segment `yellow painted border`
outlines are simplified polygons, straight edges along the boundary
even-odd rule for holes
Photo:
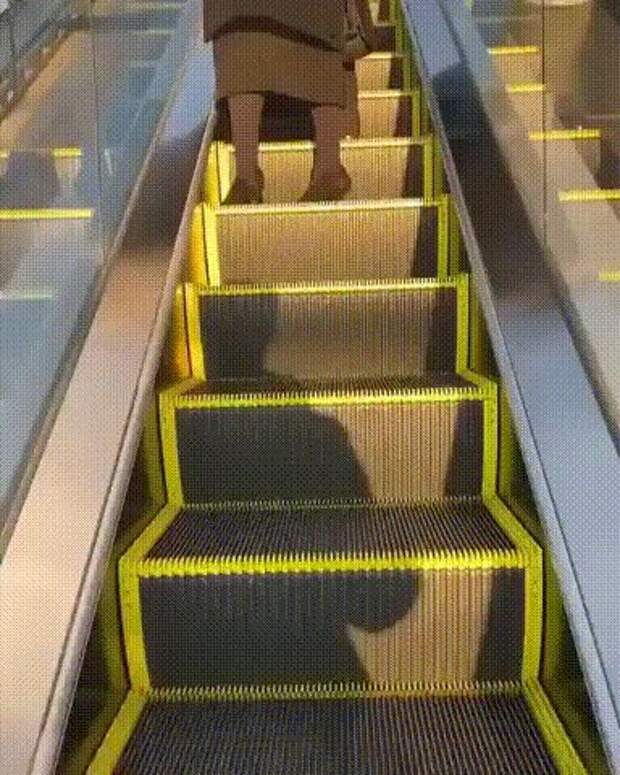
[[[565,141],[600,140],[602,136],[601,129],[554,129],[556,130],[538,131],[529,131],[529,139],[536,142]]]
[[[177,505],[184,503],[178,455],[176,418],[175,403],[183,392],[200,384],[199,380],[191,378],[180,382],[168,389],[162,391],[158,394],[162,450],[165,482],[170,504]]]
[[[8,160],[13,153],[49,154],[56,159],[60,159],[79,158],[83,157],[83,150],[78,147],[57,147],[59,148],[45,149],[22,149],[18,148],[14,149],[0,149],[0,160]]]
[[[139,721],[148,700],[145,696],[130,691],[102,744],[87,771],[87,775],[111,775],[119,760]]]
[[[461,374],[465,372],[468,367],[469,359],[469,344],[470,310],[469,302],[470,294],[470,282],[469,275],[465,273],[458,275],[456,284],[457,300],[457,319],[456,342],[456,373]]]
[[[201,204],[195,207],[192,216],[189,251],[188,270],[189,278],[193,281],[205,285],[209,282],[206,273],[206,251],[204,217],[204,206]]]
[[[202,340],[200,313],[200,299],[201,293],[199,287],[191,283],[185,284],[185,297],[187,328],[188,344],[190,356],[190,362],[191,374],[193,378],[203,381],[207,379],[204,352],[204,346]]]
[[[220,270],[219,245],[216,210],[207,206],[203,206],[203,217],[204,235],[206,258],[206,271],[208,278],[208,284],[215,286],[221,285]]]
[[[582,203],[608,201],[616,201],[620,200],[620,189],[574,189],[570,190],[563,190],[558,193],[559,202],[567,203],[571,202]]]
[[[620,270],[601,270],[598,275],[599,282],[612,283],[616,283],[620,282]]]
[[[69,208],[63,209],[46,208],[44,209],[6,209],[0,210],[0,221],[18,221],[41,220],[81,220],[92,219],[94,212],[92,209]]]
[[[219,160],[220,154],[220,143],[213,141],[210,145],[207,158],[203,183],[203,194],[206,204],[212,207],[217,207],[221,202],[224,197],[221,183],[220,166]]]
[[[498,57],[505,57],[541,54],[541,50],[539,46],[533,45],[509,46],[504,46],[500,45],[498,46],[492,46],[488,48],[488,52],[491,56]]]
[[[532,82],[524,82],[522,83],[510,83],[506,85],[506,91],[510,94],[521,94],[542,93],[546,93],[546,86],[544,83]]]
[[[589,775],[577,753],[543,689],[539,682],[534,680],[526,682],[524,686],[524,694],[529,707],[535,719],[552,758],[560,775]]]
[[[437,275],[441,280],[449,275],[450,239],[450,198],[448,194],[443,194],[438,198],[437,209],[437,222],[438,242],[437,265]]]

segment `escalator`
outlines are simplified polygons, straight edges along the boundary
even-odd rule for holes
[[[223,125],[209,148],[201,203],[194,212],[187,282],[178,291],[176,348],[188,354],[190,372],[158,393],[159,443],[165,474],[167,504],[139,530],[118,563],[118,592],[130,689],[89,767],[89,773],[373,773],[560,773],[571,775],[589,772],[540,680],[553,586],[541,534],[503,496],[497,483],[518,453],[505,443],[503,392],[479,351],[482,323],[458,232],[458,224],[397,5],[375,5],[386,49],[358,63],[361,136],[343,143],[343,160],[354,181],[347,201],[298,205],[313,162],[307,117],[268,115],[260,162],[267,181],[263,206],[221,206],[234,177],[235,159]],[[535,47],[495,44],[492,50],[519,112],[528,113],[527,99],[540,92],[540,75],[528,58]],[[595,135],[582,136],[596,154]],[[531,126],[534,145],[543,130]]]

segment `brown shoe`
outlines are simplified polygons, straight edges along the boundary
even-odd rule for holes
[[[342,200],[347,195],[350,190],[352,185],[352,181],[345,169],[342,166],[339,171],[334,175],[322,175],[319,177],[311,176],[311,180],[308,188],[300,201],[303,202],[325,202]]]
[[[228,194],[222,204],[226,206],[229,205],[249,205],[262,204],[263,200],[264,177],[262,171],[258,169],[255,181],[237,177],[234,181]]]

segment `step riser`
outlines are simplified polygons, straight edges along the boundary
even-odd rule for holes
[[[357,83],[360,91],[376,91],[390,89],[401,89],[404,85],[404,61],[402,57],[386,58],[371,57],[359,60],[356,64]]]
[[[410,95],[401,95],[381,97],[365,97],[362,93],[359,100],[360,130],[360,137],[364,139],[398,137],[410,137],[416,135],[416,127],[414,123],[414,118],[418,111]]]
[[[541,82],[543,78],[542,74],[543,70],[542,53],[534,54],[505,54],[492,56],[492,61],[500,77],[507,83]]]
[[[523,569],[467,571],[410,571],[356,574],[223,576],[140,579],[141,608],[148,666],[152,687],[197,687],[313,684],[347,682],[376,683],[519,680],[523,634]],[[162,633],[174,633],[173,637],[161,638]]]
[[[454,495],[476,494],[480,491],[482,466],[482,401],[461,401],[386,405],[318,407],[286,407],[242,409],[176,409],[180,473],[185,503],[199,503],[244,500],[275,500],[385,498],[417,500]]]
[[[221,284],[253,284],[403,278],[436,275],[438,267],[439,233],[438,210],[435,206],[389,210],[308,210],[295,213],[238,213],[233,216],[221,212],[217,217]]]
[[[257,378],[266,373],[302,379],[407,376],[433,372],[453,372],[456,364],[456,291],[446,288],[413,292],[391,291],[368,293],[308,295],[224,296],[201,296],[200,301],[201,339],[206,375],[211,379]]]
[[[347,195],[348,200],[369,200],[421,197],[424,193],[425,154],[430,157],[430,153],[423,144],[403,146],[365,147],[343,146],[342,161],[352,179],[352,188]],[[313,148],[293,151],[262,151],[260,158],[260,165],[265,175],[264,202],[269,203],[292,203],[300,200],[308,185],[313,164]],[[233,160],[232,178],[235,172]]]

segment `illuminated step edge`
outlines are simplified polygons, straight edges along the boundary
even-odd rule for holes
[[[94,213],[93,209],[66,208],[68,209],[10,209],[0,210],[0,221],[18,221],[41,220],[84,220],[91,219]]]

